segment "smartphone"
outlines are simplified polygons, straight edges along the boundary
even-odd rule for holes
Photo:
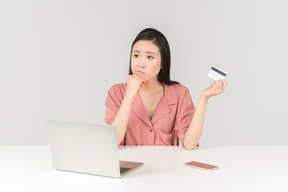
[[[193,167],[202,169],[212,171],[217,169],[220,167],[213,165],[207,164],[194,161],[192,161],[184,164],[187,166],[191,166]]]

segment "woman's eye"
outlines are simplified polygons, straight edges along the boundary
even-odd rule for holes
[[[134,57],[137,58],[140,56],[136,54],[135,53]]]
[[[153,57],[151,56],[146,57],[149,59],[153,59]]]

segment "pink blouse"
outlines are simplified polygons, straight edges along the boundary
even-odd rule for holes
[[[138,92],[133,102],[128,122],[126,133],[122,142],[121,145],[178,145],[178,139],[183,144],[186,132],[192,120],[195,110],[189,91],[186,87],[176,84],[170,86],[165,84],[164,87],[164,93],[157,107],[151,120],[149,118],[140,95]],[[111,124],[118,112],[125,94],[127,83],[123,83],[121,84],[115,84],[109,89],[105,104],[106,105],[105,120],[105,124]]]

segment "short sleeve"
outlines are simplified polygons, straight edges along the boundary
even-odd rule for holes
[[[112,123],[114,119],[117,114],[122,102],[124,95],[125,90],[122,84],[122,87],[121,84],[115,84],[117,85],[113,85],[108,91],[108,92],[105,103],[106,108],[105,113],[105,123],[108,124],[112,124]]]
[[[181,142],[182,146],[184,146],[184,139],[187,131],[194,115],[195,111],[195,107],[193,103],[188,89],[186,87],[184,91],[183,89],[183,94],[180,95],[178,106],[178,110],[176,122],[175,126],[175,130],[180,142]]]

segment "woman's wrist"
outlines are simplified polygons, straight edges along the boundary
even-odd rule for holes
[[[125,93],[124,100],[123,98],[122,104],[128,104],[129,105],[133,103],[135,96],[133,97],[134,96],[130,96],[126,94]]]
[[[211,96],[205,95],[202,91],[200,94],[199,100],[205,101],[208,102],[208,100],[210,97]]]

